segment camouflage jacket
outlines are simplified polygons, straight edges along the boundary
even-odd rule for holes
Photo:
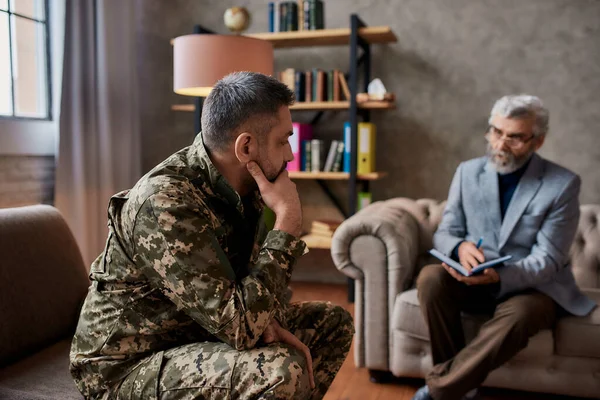
[[[83,307],[70,352],[71,372],[81,392],[87,397],[100,397],[114,390],[119,381],[142,363],[146,369],[160,371],[160,351],[187,343],[201,341],[222,341],[239,350],[253,348],[271,319],[275,317],[283,323],[282,312],[287,300],[287,287],[295,260],[306,250],[304,242],[282,231],[267,231],[262,218],[263,206],[258,191],[244,200],[232,189],[212,163],[203,144],[200,134],[192,145],[174,154],[145,175],[132,189],[113,195],[108,210],[109,233],[104,252],[93,262],[90,273],[91,285]]]

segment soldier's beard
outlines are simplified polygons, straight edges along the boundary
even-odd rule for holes
[[[488,142],[487,150],[487,154],[497,172],[501,174],[508,174],[516,171],[524,165],[531,156],[535,150],[532,149],[526,153],[521,156],[517,157],[512,152],[498,150],[494,150]]]
[[[271,178],[268,177],[268,178],[270,182],[274,182],[279,176],[282,173],[286,170],[287,163],[285,162],[284,162],[278,173],[273,177]]]
[[[282,166],[276,171],[272,163],[267,160],[260,159],[255,161],[261,169],[263,173],[269,182],[274,182],[278,178],[281,173],[286,170],[287,162],[283,162]]]

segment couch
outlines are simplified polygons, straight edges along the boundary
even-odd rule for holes
[[[414,281],[423,265],[438,262],[426,253],[432,246],[432,237],[441,219],[445,203],[427,199],[413,200],[405,198],[396,198],[371,204],[345,221],[335,232],[331,252],[335,265],[342,273],[355,280],[355,365],[369,369],[373,380],[380,379],[390,372],[397,377],[424,377],[431,366],[431,360],[427,326],[421,314]],[[554,329],[540,332],[530,339],[528,346],[507,363],[490,374],[483,385],[528,391],[596,398],[600,397],[600,307],[585,317],[567,316],[559,319]],[[570,252],[573,270],[578,286],[600,305],[600,205],[582,205],[578,231]],[[462,320],[467,341],[471,339],[485,320],[484,316],[464,314]]]
[[[0,399],[32,400],[58,399],[63,400],[82,399],[69,373],[69,352],[71,340],[89,283],[85,266],[74,238],[63,218],[54,207],[40,205],[0,210]]]

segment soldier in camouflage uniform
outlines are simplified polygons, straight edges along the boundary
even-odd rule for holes
[[[301,209],[297,191],[284,168],[292,156],[288,138],[292,131],[289,106],[294,101],[292,92],[273,78],[254,73],[234,73],[219,81],[205,101],[202,118],[203,129],[192,145],[174,154],[145,175],[132,189],[114,195],[109,202],[109,233],[105,249],[91,267],[91,285],[83,307],[70,353],[71,372],[79,389],[87,398],[121,399],[319,399],[323,397],[347,355],[354,331],[351,316],[341,307],[321,302],[289,303],[287,288],[294,263],[305,251],[305,244],[298,238],[301,228]],[[262,218],[263,202],[276,213],[275,229],[267,232]]]

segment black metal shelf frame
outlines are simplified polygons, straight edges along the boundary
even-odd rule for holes
[[[359,84],[362,83],[362,93],[367,91],[368,85],[371,79],[371,51],[370,44],[358,35],[359,29],[367,26],[357,14],[351,14],[350,19],[351,34],[350,39],[350,71],[345,76],[349,83],[350,99],[349,117],[351,128],[350,148],[351,166],[357,166],[358,156],[358,125],[359,117],[365,122],[370,122],[370,109],[359,109],[356,96],[359,92]],[[355,214],[357,206],[358,186],[365,192],[369,191],[369,181],[359,179],[357,175],[357,169],[354,167],[350,169],[350,175],[348,183],[348,211],[345,211],[341,204],[331,191],[324,180],[316,179],[319,185],[330,200],[342,214],[345,219]],[[354,302],[354,280],[348,277],[348,302]],[[317,124],[325,111],[319,111],[312,120],[310,124]],[[359,70],[362,66],[362,82],[359,78]],[[363,51],[359,57],[359,50]]]

